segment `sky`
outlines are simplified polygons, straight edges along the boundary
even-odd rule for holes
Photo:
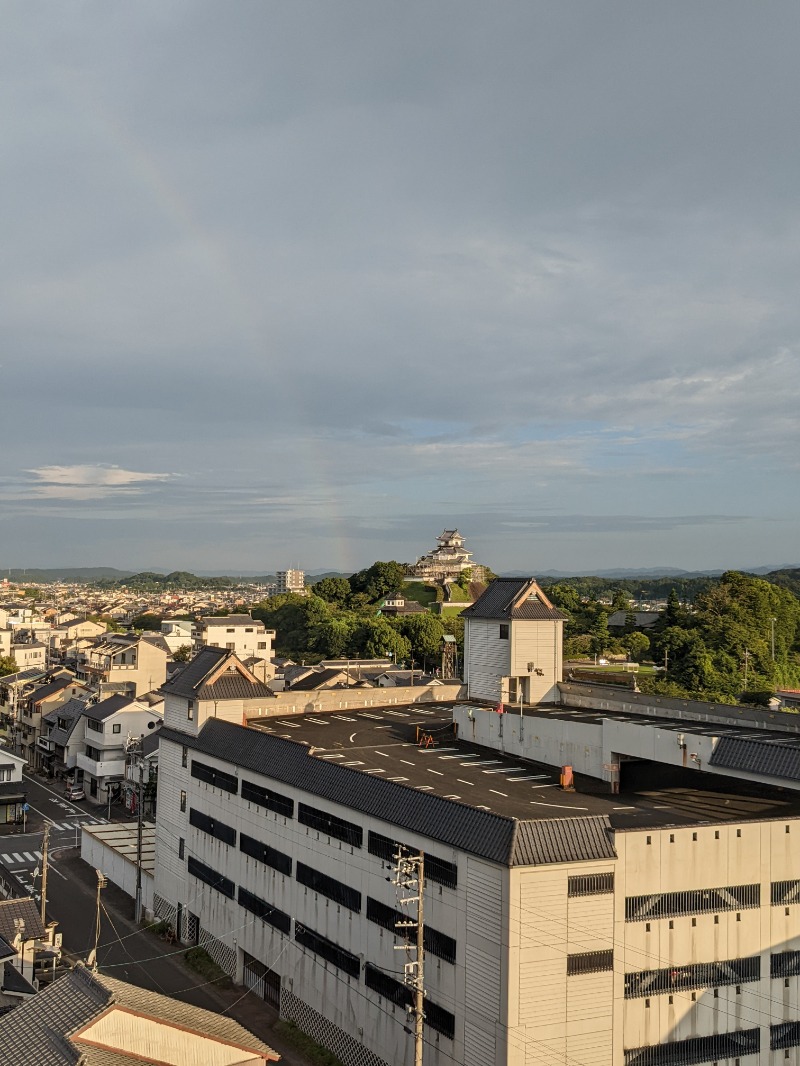
[[[266,573],[291,566],[353,570],[380,558],[410,561],[431,548],[443,528],[459,527],[476,559],[500,570],[591,572],[608,567],[726,568],[800,563],[800,135],[800,7],[795,0],[672,0],[670,4],[585,0],[403,0],[215,0],[0,0],[1,247],[0,260],[0,567],[108,566]]]

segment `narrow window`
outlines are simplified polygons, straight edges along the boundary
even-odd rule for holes
[[[719,840],[720,838],[720,832],[717,830],[714,835],[715,840]]]
[[[736,834],[737,838],[740,838],[741,836],[741,829],[737,829]]]
[[[180,795],[180,812],[186,812],[187,795],[186,790],[181,790]]]
[[[179,846],[178,853],[179,859],[183,860],[185,855],[185,838],[179,838]]]
[[[509,624],[499,624],[499,639],[504,640],[509,640]]]
[[[187,703],[187,720],[194,720],[194,700],[190,699]]]
[[[696,832],[692,832],[692,840],[693,842],[697,842],[698,838],[698,834]]]
[[[670,834],[669,838],[669,842],[672,843],[676,842],[675,841],[675,836],[674,834]]]
[[[181,761],[181,766],[186,768],[188,764],[188,749],[186,746],[182,746]]]

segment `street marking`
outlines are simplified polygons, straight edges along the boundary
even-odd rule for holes
[[[379,774],[384,773],[387,771],[383,768],[373,768],[363,772],[367,774]]]
[[[488,790],[493,793],[507,798],[508,794],[492,789]]]
[[[459,800],[461,797],[455,794],[451,794],[446,796],[443,798],[447,798],[455,800]]]
[[[573,810],[588,811],[588,808],[568,805],[563,805],[551,803],[546,803],[539,801],[528,801],[533,805],[543,806],[547,807]]]
[[[537,775],[530,775],[517,777],[507,779],[510,781],[521,781],[542,780],[546,780],[549,776],[546,774],[541,774]]]
[[[359,760],[352,760],[344,763],[341,765],[348,766],[355,766],[364,765],[363,761]]]
[[[32,853],[28,852],[24,852],[24,857],[30,862],[35,862],[36,858]]]
[[[329,726],[330,722],[322,719],[309,717],[306,720],[315,724]]]
[[[407,777],[400,776],[397,776],[386,779],[395,782],[401,782],[408,781]]]
[[[474,786],[474,782],[472,782],[462,779],[457,779],[458,782],[464,784],[471,786]]]
[[[375,720],[381,720],[383,716],[365,712],[359,712],[359,717],[367,718]]]
[[[457,748],[449,747],[437,747],[439,748],[421,749],[420,748],[421,754],[438,754],[442,752],[448,752],[457,751]]]
[[[424,785],[422,786],[416,786],[417,790],[423,791],[432,790],[434,786],[428,785]]]
[[[443,772],[437,771],[434,769],[428,768],[428,772],[434,773],[435,774],[439,776],[444,776]]]
[[[376,749],[374,753],[382,757],[389,758],[390,756],[386,753],[383,752]]]
[[[282,726],[294,728],[301,728],[301,723],[286,721],[282,720],[278,720],[277,724]]]
[[[406,718],[410,717],[410,713],[391,710],[386,710],[384,715],[390,715],[402,717]]]
[[[357,719],[350,717],[342,715],[331,715],[338,720],[342,721],[353,722],[357,721]]]
[[[322,759],[335,759],[344,758],[344,753],[334,753],[332,754],[324,754],[318,757]]]
[[[401,758],[400,762],[410,766],[415,766],[415,763],[411,761],[402,759]]]
[[[12,853],[14,861],[20,864],[25,862],[23,856],[18,853]]]

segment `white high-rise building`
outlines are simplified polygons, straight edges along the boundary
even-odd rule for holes
[[[276,594],[290,593],[301,594],[305,591],[305,575],[303,570],[297,569],[287,569],[289,570],[277,572],[277,583]]]

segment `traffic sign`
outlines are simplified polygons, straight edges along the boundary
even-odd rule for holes
[[[29,804],[27,802],[22,805],[22,808],[23,812],[27,812],[31,809],[30,808]]]

